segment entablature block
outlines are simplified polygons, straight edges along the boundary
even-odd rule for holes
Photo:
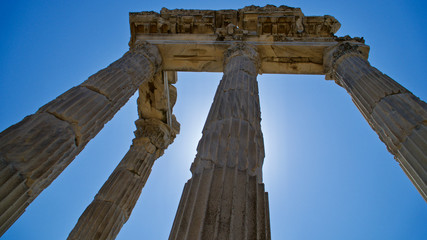
[[[280,6],[267,5],[263,7],[251,6],[236,10],[192,10],[176,9],[172,10],[164,8],[159,12],[144,12],[130,13],[130,20],[131,36],[130,45],[132,46],[136,40],[146,41],[157,46],[162,55],[164,70],[173,71],[195,71],[222,72],[223,54],[225,50],[234,43],[243,41],[256,46],[259,52],[261,61],[260,73],[318,74],[324,74],[323,53],[326,48],[336,45],[338,38],[334,35],[340,27],[340,23],[333,17],[328,15],[322,16],[305,16],[299,8]],[[355,42],[364,46],[362,41]]]

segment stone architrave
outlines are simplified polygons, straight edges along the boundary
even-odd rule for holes
[[[85,146],[103,127],[128,100],[143,82],[153,78],[154,74],[160,69],[162,59],[156,47],[150,44],[142,42],[136,42],[132,48],[119,59],[104,69],[93,75],[80,85],[72,88],[52,101],[40,108],[35,114],[27,116],[23,120],[0,133],[0,236],[17,220],[31,202],[59,175]]]
[[[326,75],[326,79],[334,79],[336,83],[346,89],[355,104],[367,121],[387,147],[388,151],[394,155],[399,164],[425,200],[427,201],[427,104],[414,95],[391,78],[370,65],[361,49],[362,45],[357,43],[343,42],[326,50],[324,59]]]
[[[243,43],[233,45],[227,50],[224,57],[224,76],[220,83],[203,130],[203,135],[198,145],[196,157],[191,167],[192,177],[185,185],[170,235],[169,239],[270,239],[268,196],[264,189],[262,181],[262,168],[264,157],[264,148],[260,122],[260,109],[258,91],[257,77],[259,66],[259,58],[256,49]]]

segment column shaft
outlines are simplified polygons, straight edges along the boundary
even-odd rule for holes
[[[169,144],[173,141],[175,134],[169,126],[158,119],[140,120],[136,121],[137,129],[135,133],[136,137],[128,152],[113,172],[97,194],[92,202],[86,209],[69,235],[68,239],[78,240],[87,239],[115,239],[121,228],[129,218],[133,209],[150,174],[155,160],[160,157]]]
[[[179,124],[171,113],[171,107],[175,104],[176,98],[176,88],[170,84],[176,83],[176,78],[167,78],[165,74],[157,74],[153,79],[142,84],[139,89],[138,110],[140,119],[135,122],[137,129],[135,132],[135,138],[128,152],[116,168],[102,187],[91,204],[87,208],[79,219],[76,225],[67,239],[115,239],[121,228],[129,218],[133,209],[150,174],[155,160],[159,158],[167,147],[171,144],[178,133],[180,128]],[[171,81],[165,82],[168,79]]]
[[[264,156],[264,150],[262,134],[260,124],[260,111],[257,82],[256,78],[258,69],[258,54],[254,48],[241,44],[236,44],[225,53],[224,76],[220,83],[203,130],[203,135],[197,148],[198,152],[191,168],[193,176],[185,185],[169,239],[270,239],[268,204],[268,198],[262,182],[262,167]]]
[[[331,75],[339,85],[345,88],[351,96],[353,101],[361,112],[372,128],[376,131],[380,138],[386,145],[389,152],[393,154],[400,165],[425,200],[427,201],[427,104],[389,77],[370,65],[368,61],[364,58],[358,49],[358,45],[347,43],[342,43],[331,49],[325,55],[325,63],[330,64],[330,69]]]
[[[161,62],[161,58],[156,47],[146,44],[138,43],[121,58],[106,68],[93,75],[80,85],[71,89],[39,109],[35,114],[28,116],[21,121],[0,133],[0,235],[2,235],[25,210],[25,209],[63,170],[85,146],[102,128],[127,101],[143,82],[152,78]]]

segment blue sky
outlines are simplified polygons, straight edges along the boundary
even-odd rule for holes
[[[361,115],[344,89],[320,76],[290,75],[265,75],[258,76],[266,157],[264,163],[264,182],[270,198],[271,231],[273,239],[427,239],[427,206],[386,148]],[[40,107],[122,56],[128,49],[129,34],[128,12],[139,11],[158,11],[162,8],[225,9],[237,9],[249,5],[282,4],[301,8],[305,15],[332,15],[340,21],[342,26],[337,35],[363,36],[371,48],[369,60],[371,64],[403,85],[423,100],[427,100],[427,82],[425,76],[427,48],[426,44],[427,34],[426,2],[397,0],[383,1],[332,1],[229,1],[218,0],[209,2],[192,1],[3,1],[0,10],[1,35],[0,40],[0,131],[36,111]],[[137,119],[136,94],[89,144],[60,177],[36,199],[1,239],[65,239],[81,214],[129,148],[135,128],[133,122]],[[222,74],[218,73],[179,73],[177,102],[174,111],[181,124],[181,134],[157,162],[128,223],[123,228],[117,239],[167,239],[184,184],[191,176],[189,169],[196,152],[196,148],[213,96]]]

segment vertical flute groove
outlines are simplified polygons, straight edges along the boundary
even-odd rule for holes
[[[197,147],[197,154],[191,167],[192,177],[185,186],[169,239],[173,240],[190,239],[269,239],[269,230],[267,208],[265,191],[262,182],[262,167],[264,156],[264,147],[260,123],[261,119],[257,83],[256,78],[258,71],[258,55],[255,48],[242,44],[235,44],[225,53],[224,74],[217,90],[203,130],[203,135]]]
[[[94,239],[115,239],[122,227],[129,218],[134,207],[147,181],[155,160],[161,156],[166,148],[172,143],[179,129],[173,129],[165,122],[161,115],[160,119],[155,118],[139,119],[135,122],[137,129],[135,132],[135,138],[129,150],[99,191],[92,202],[86,209],[79,219],[76,225],[68,237],[69,240]],[[154,97],[160,95],[155,93],[158,90],[164,91],[164,87],[155,88],[151,89],[144,85],[137,103],[151,102],[149,108],[156,108],[165,103],[161,102],[166,98],[158,97]],[[147,84],[156,84],[160,81],[158,77]],[[179,125],[174,118],[175,123],[171,125]],[[142,107],[139,103],[138,108]]]
[[[93,75],[80,85],[72,88],[52,101],[41,107],[35,114],[27,116],[23,120],[0,133],[0,163],[6,169],[13,169],[17,174],[12,181],[4,181],[0,189],[0,237],[23,212],[27,206],[64,170],[75,157],[127,101],[143,82],[152,78],[161,62],[161,58],[156,47],[142,43],[138,43],[121,58],[106,68]],[[10,177],[8,172],[0,171],[0,179],[6,179]]]
[[[427,130],[427,104],[415,96],[409,91],[389,77],[370,65],[368,61],[360,54],[359,46],[351,43],[345,42],[329,49],[325,53],[324,63],[331,67],[329,70],[339,85],[344,87],[350,95],[353,101],[361,112],[369,124],[377,133],[379,137],[385,144],[389,152],[393,154],[405,173],[409,178],[425,200],[427,201]]]

